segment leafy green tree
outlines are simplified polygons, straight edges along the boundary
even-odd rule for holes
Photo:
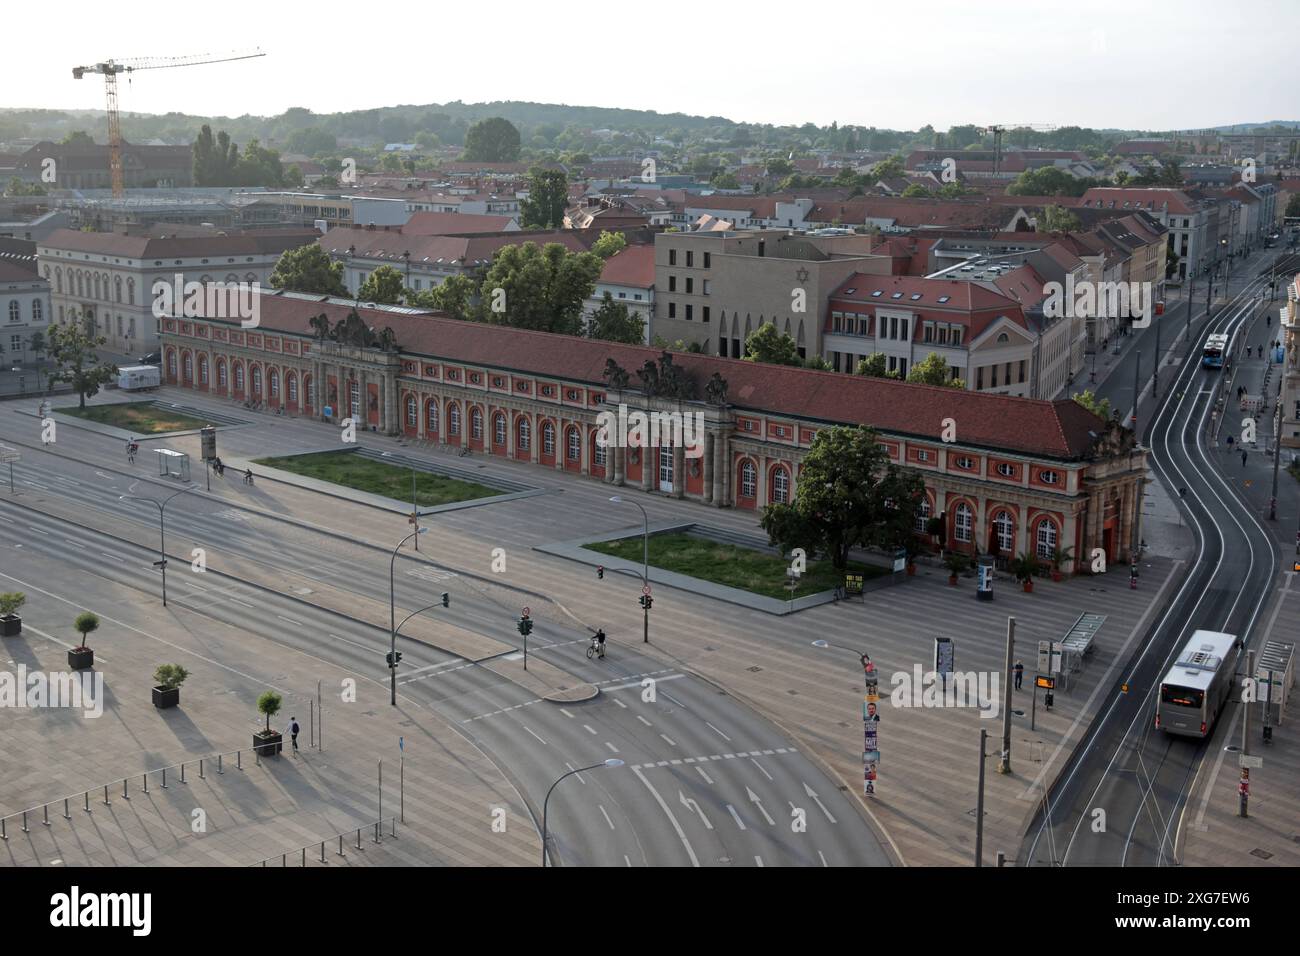
[[[724,171],[714,175],[710,182],[713,187],[717,189],[735,190],[740,188],[739,182],[733,173]]]
[[[528,183],[529,196],[520,204],[524,227],[549,228],[562,228],[564,220],[564,213],[568,200],[568,182],[564,171],[555,169],[543,169],[534,167],[530,172]]]
[[[592,246],[591,250],[603,259],[607,260],[622,251],[627,245],[626,236],[621,232],[613,232],[603,229],[600,236]]]
[[[74,621],[74,628],[81,636],[81,648],[87,648],[86,640],[88,635],[98,629],[100,622],[99,617],[92,612],[86,611],[78,615]]]
[[[192,173],[195,186],[213,186],[232,185],[239,158],[238,146],[233,143],[228,133],[223,130],[214,138],[211,127],[204,123],[192,146],[193,164]]]
[[[427,149],[433,149],[443,145],[440,137],[435,133],[426,130],[422,130],[415,135],[415,142],[419,145]]]
[[[902,193],[902,198],[929,198],[929,191],[918,183],[911,183]]]
[[[93,138],[86,131],[79,130],[68,132],[62,140],[62,144],[67,145],[72,145],[84,147],[90,147],[95,145]]]
[[[482,300],[480,307],[485,321],[517,327],[573,335],[581,333],[583,304],[593,293],[604,262],[593,252],[573,253],[560,243],[549,243],[541,247],[530,241],[500,248],[486,273],[480,289]]]
[[[414,307],[439,310],[458,320],[473,320],[479,318],[476,311],[476,303],[478,296],[478,284],[469,275],[457,274],[448,277],[440,284],[429,290],[406,291],[406,303]]]
[[[897,178],[904,174],[903,160],[897,156],[891,156],[878,162],[870,169],[875,182],[887,178]]]
[[[923,361],[915,363],[909,371],[906,380],[911,383],[965,389],[965,381],[951,377],[951,372],[944,357],[932,351]]]
[[[896,371],[887,371],[887,363],[886,356],[882,353],[875,353],[859,361],[855,369],[856,374],[871,377],[901,379],[901,374]]]
[[[482,120],[470,126],[465,135],[465,151],[462,158],[466,161],[475,162],[516,162],[520,154],[521,142],[518,129],[509,121],[500,116]]]
[[[833,371],[833,364],[822,356],[814,355],[806,357],[803,361],[804,368],[826,371]]]
[[[45,188],[37,183],[26,184],[19,177],[13,176],[5,188],[4,195],[11,197],[42,196],[47,194]]]
[[[100,362],[95,350],[105,344],[106,338],[97,335],[82,322],[73,321],[65,325],[51,324],[48,329],[48,351],[56,367],[50,374],[49,383],[62,382],[70,383],[79,396],[79,407],[85,409],[86,397],[94,397],[101,387],[111,381],[118,372],[116,364]]]
[[[358,298],[362,301],[386,305],[396,305],[402,302],[404,285],[402,273],[391,265],[381,265],[369,275],[358,291]]]
[[[780,333],[772,322],[766,322],[746,337],[744,360],[754,362],[794,366],[802,365],[802,360],[798,354],[796,341],[788,334]]]
[[[266,731],[270,734],[270,720],[280,711],[282,704],[282,697],[273,691],[268,690],[260,695],[257,701],[257,710],[266,717]]]
[[[777,157],[768,160],[765,166],[766,173],[769,177],[779,179],[788,176],[794,172],[795,168],[792,162],[784,158]]]
[[[1044,208],[1039,231],[1050,233],[1059,233],[1078,232],[1082,230],[1082,225],[1077,215],[1058,205],[1052,204]]]
[[[1110,400],[1099,398],[1089,389],[1072,396],[1073,400],[1099,417],[1109,420],[1111,416],[1111,407]]]
[[[281,255],[268,283],[274,288],[292,291],[344,297],[348,295],[344,280],[344,267],[342,262],[335,261],[318,245],[313,243],[286,251]]]
[[[305,180],[300,167],[296,164],[291,164],[284,172],[282,179],[282,184],[287,187],[294,188],[303,186]]]
[[[289,153],[299,153],[310,156],[316,156],[336,150],[338,146],[336,135],[316,126],[312,126],[292,131],[285,141],[285,150]]]
[[[631,312],[625,303],[615,301],[609,291],[603,293],[601,305],[594,312],[588,325],[588,338],[638,345],[644,343],[645,321],[638,315]]]
[[[280,160],[280,152],[261,147],[257,139],[253,139],[247,145],[235,166],[231,180],[216,185],[255,186],[278,187],[283,185],[284,170]]]
[[[772,504],[764,508],[760,522],[771,543],[785,550],[801,547],[811,554],[826,554],[839,572],[846,570],[850,550],[857,547],[896,547],[909,541],[924,484],[920,476],[891,464],[876,432],[870,428],[837,426],[819,429],[804,459],[794,502],[790,504]]]

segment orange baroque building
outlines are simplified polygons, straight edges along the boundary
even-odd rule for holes
[[[656,349],[462,321],[410,309],[364,306],[320,296],[283,292],[259,295],[259,325],[245,330],[238,319],[206,317],[160,319],[165,382],[336,423],[347,417],[374,431],[453,446],[720,507],[752,509],[794,498],[802,459],[819,427],[866,424],[876,429],[893,461],[923,474],[927,490],[916,529],[926,544],[1005,558],[1027,550],[1046,558],[1059,546],[1084,559],[1102,548],[1109,563],[1127,562],[1137,541],[1148,456],[1127,429],[1097,417],[1071,400],[1039,401],[686,353],[665,353]],[[602,412],[689,417],[698,428],[675,438],[666,430],[651,447],[606,446],[597,440]],[[941,535],[925,533],[931,517],[943,517]]]

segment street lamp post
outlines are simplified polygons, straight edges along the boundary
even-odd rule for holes
[[[644,521],[643,542],[643,583],[644,589],[648,590],[649,586],[648,573],[648,515],[644,507],[636,501],[628,501],[620,496],[614,495],[608,500],[614,503],[630,503],[634,505],[642,512]],[[648,643],[648,618],[649,604],[648,600],[643,600],[643,643]],[[643,599],[650,596],[643,589]]]
[[[397,630],[395,619],[395,560],[399,550],[407,541],[428,529],[418,528],[402,539],[394,549],[390,561],[390,654],[389,658],[390,670],[390,704],[396,706],[396,668],[395,645]]]
[[[166,579],[167,559],[165,549],[165,506],[177,497],[192,490],[191,488],[186,488],[176,492],[160,502],[155,499],[133,496],[119,496],[119,500],[132,500],[149,502],[158,508],[160,519],[160,559],[156,564],[160,567],[162,586],[162,601],[165,608],[167,604]]]
[[[603,768],[614,768],[624,766],[624,761],[617,758],[609,758],[600,763],[568,771],[554,782],[548,790],[544,802],[542,837],[542,867],[547,867],[548,814],[548,807],[551,794],[562,781],[568,777],[586,771]]]

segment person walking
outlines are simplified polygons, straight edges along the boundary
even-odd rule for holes
[[[291,721],[289,731],[291,738],[292,747],[295,757],[299,749],[297,738],[300,732],[300,726],[296,720],[296,717],[291,717]]]
[[[1022,689],[1024,666],[1022,661],[1016,660],[1014,667],[1014,689],[1018,691]]]

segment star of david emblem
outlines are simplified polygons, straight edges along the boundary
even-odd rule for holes
[[[797,271],[796,276],[798,282],[802,284],[808,280],[810,274],[806,268],[801,267]]]

